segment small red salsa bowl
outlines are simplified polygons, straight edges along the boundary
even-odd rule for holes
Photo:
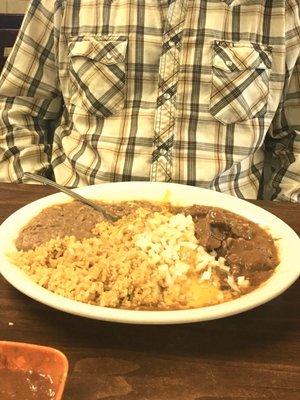
[[[61,352],[53,348],[24,343],[4,341],[0,341],[0,369],[6,368],[7,369],[17,371],[33,371],[37,373],[49,376],[53,382],[53,387],[56,394],[53,400],[61,400],[68,372],[68,361],[65,355]]]

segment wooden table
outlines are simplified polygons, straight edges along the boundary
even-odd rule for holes
[[[0,336],[2,340],[20,341],[56,347],[66,354],[71,365],[64,400],[124,399],[129,400],[222,400],[268,399],[293,400],[300,399],[300,326],[299,313],[300,287],[299,280],[285,293],[276,299],[254,310],[225,319],[187,325],[163,326],[139,326],[108,323],[81,318],[53,310],[26,297],[0,278]],[[0,222],[21,206],[53,192],[50,188],[40,186],[0,184]],[[283,219],[300,235],[300,205],[270,202],[255,202]]]

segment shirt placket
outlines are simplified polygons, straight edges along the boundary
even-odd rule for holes
[[[150,181],[161,181],[170,182],[172,179],[172,153],[174,142],[176,115],[176,102],[178,82],[179,78],[181,45],[183,32],[187,9],[187,0],[176,0],[170,2],[163,36],[162,51],[159,68],[158,90],[157,105],[154,126],[154,133],[152,161],[150,176]]]

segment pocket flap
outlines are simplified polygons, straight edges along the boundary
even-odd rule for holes
[[[97,36],[80,36],[82,37],[71,38],[69,42],[69,53],[72,58],[77,56],[84,57],[100,62],[104,64],[110,64],[121,63],[125,61],[127,46],[127,41],[126,37]]]
[[[237,43],[222,41],[215,41],[214,43],[213,66],[224,71],[228,72],[241,71],[249,69],[270,69],[272,65],[272,56],[270,47],[251,43]]]

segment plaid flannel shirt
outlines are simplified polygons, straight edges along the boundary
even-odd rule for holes
[[[300,201],[300,0],[32,0],[16,43],[0,79],[0,181],[24,182],[23,174],[27,171],[52,176],[61,184],[73,187],[110,181],[142,180],[175,182],[210,188],[244,198],[256,198],[264,181],[264,195],[277,199]],[[264,180],[266,165],[269,166],[269,178]]]

